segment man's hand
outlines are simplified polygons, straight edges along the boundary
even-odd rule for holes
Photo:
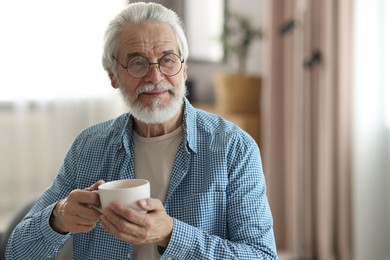
[[[99,185],[103,184],[105,181],[100,180],[88,188],[81,190],[74,190],[65,198],[57,203],[50,217],[50,225],[56,232],[64,234],[71,232],[72,233],[88,232],[95,228],[97,222],[101,214],[97,211],[89,206],[89,204],[100,208],[100,202],[98,194],[90,191],[97,189]]]
[[[151,198],[138,201],[139,207],[148,213],[139,212],[118,202],[114,202],[104,209],[103,210],[103,214],[100,218],[102,227],[116,238],[131,244],[141,244],[152,243],[165,248],[167,247],[173,230],[173,220],[166,212],[160,200]]]

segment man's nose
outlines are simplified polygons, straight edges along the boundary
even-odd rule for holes
[[[149,71],[148,72],[145,76],[145,80],[150,82],[154,84],[158,84],[159,83],[164,79],[165,75],[160,71],[158,63],[150,63]]]

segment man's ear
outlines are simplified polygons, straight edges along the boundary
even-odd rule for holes
[[[120,86],[119,85],[116,78],[115,74],[110,70],[109,70],[108,74],[111,82],[111,86],[116,89]]]
[[[185,82],[187,79],[187,67],[186,62],[183,67],[183,76]]]

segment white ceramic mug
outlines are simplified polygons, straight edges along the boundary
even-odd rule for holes
[[[101,208],[107,207],[111,202],[116,201],[123,203],[127,206],[137,210],[142,211],[137,205],[137,201],[142,200],[140,199],[150,198],[150,184],[148,180],[142,179],[125,179],[123,180],[119,180],[108,182],[101,184],[95,192],[99,194],[101,204]],[[95,209],[99,210],[98,208]]]

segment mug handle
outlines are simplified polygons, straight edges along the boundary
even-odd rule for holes
[[[103,213],[101,208],[93,205],[88,205],[88,207],[96,210],[101,213]],[[99,190],[92,190],[92,192],[99,194]]]

